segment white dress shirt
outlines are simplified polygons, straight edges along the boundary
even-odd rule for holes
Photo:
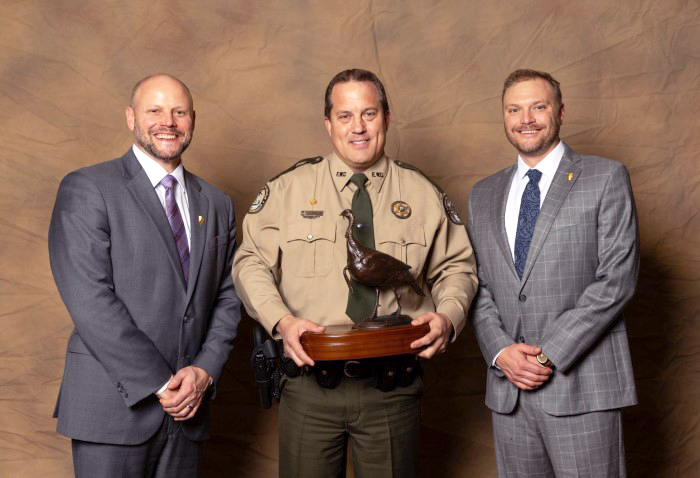
[[[533,168],[529,167],[519,155],[517,161],[517,168],[512,180],[507,200],[505,212],[505,227],[512,256],[514,257],[514,247],[516,236],[518,220],[522,196],[525,188],[530,178],[526,175],[530,169],[537,169],[543,174],[538,184],[540,191],[540,208],[543,203],[564,152],[564,143],[560,140],[556,147]]]
[[[174,189],[175,199],[182,217],[185,228],[188,245],[191,248],[191,229],[188,198],[186,189],[183,164],[181,162],[178,166],[172,173],[168,173],[164,168],[135,145],[133,145],[132,149],[137,159],[146,173],[165,211],[165,187],[158,183],[167,175],[169,174],[176,178],[178,184]]]
[[[175,199],[182,217],[185,228],[188,245],[191,248],[190,235],[191,227],[190,223],[189,206],[184,177],[184,168],[182,163],[171,173],[169,173],[160,165],[134,144],[132,149],[137,159],[144,170],[149,180],[154,188],[162,206],[165,211],[165,187],[159,183],[166,175],[171,174],[177,180],[177,185],[174,189]],[[155,394],[158,395],[165,391],[172,376]]]
[[[517,169],[513,176],[508,195],[505,212],[505,228],[512,256],[514,261],[514,248],[517,230],[517,226],[522,196],[525,188],[530,178],[526,175],[530,169],[537,169],[543,174],[538,184],[540,191],[540,208],[541,208],[554,176],[557,170],[564,153],[564,143],[560,140],[556,147],[541,160],[534,168],[530,168],[519,154],[517,160]],[[503,350],[502,348],[493,360],[492,365],[498,368],[496,364],[496,360]]]

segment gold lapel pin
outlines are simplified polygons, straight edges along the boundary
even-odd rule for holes
[[[574,177],[574,173],[572,172],[568,172],[567,175],[567,179],[568,181],[572,181]]]
[[[199,215],[198,217],[198,221],[200,225],[203,225],[205,221],[205,220],[203,216]]]
[[[317,204],[317,199],[315,198],[311,198],[309,201],[310,206],[311,205],[313,205]]]

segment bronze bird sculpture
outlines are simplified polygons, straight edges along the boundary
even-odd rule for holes
[[[357,242],[353,236],[352,231],[355,224],[355,217],[350,209],[345,209],[340,215],[346,218],[349,222],[345,235],[347,240],[347,266],[343,269],[343,274],[350,290],[354,289],[347,275],[348,271],[352,277],[360,283],[376,289],[376,299],[373,313],[368,320],[371,321],[376,319],[379,302],[380,289],[391,288],[396,296],[398,308],[394,316],[399,318],[401,309],[397,287],[408,284],[420,297],[425,295],[418,285],[410,272],[411,266],[385,253],[367,247]]]

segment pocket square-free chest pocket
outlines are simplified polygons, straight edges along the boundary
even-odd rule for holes
[[[286,230],[285,247],[283,253],[284,271],[291,271],[295,276],[304,277],[326,276],[331,270],[333,265],[333,252],[336,240],[336,223],[317,219],[288,222]]]
[[[379,249],[406,263],[412,267],[412,272],[415,276],[422,269],[423,263],[427,254],[426,249],[426,243],[424,229],[422,225],[413,225],[409,227],[397,228],[399,227],[389,227],[383,224],[375,224],[375,229],[376,241]]]

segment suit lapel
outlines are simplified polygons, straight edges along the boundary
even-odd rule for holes
[[[521,285],[525,283],[542,248],[553,222],[569,192],[575,183],[581,171],[581,167],[577,164],[581,157],[565,145],[565,151],[550,186],[537,219],[524,270]]]
[[[162,242],[175,273],[180,280],[184,290],[185,284],[181,264],[171,229],[164,210],[151,183],[142,167],[130,149],[122,158],[127,188],[144,211],[156,229],[157,235]]]
[[[504,256],[505,260],[514,276],[517,278],[517,273],[513,262],[512,253],[508,241],[505,225],[505,210],[513,174],[517,171],[517,165],[505,171],[501,176],[500,182],[496,188],[494,200],[492,204],[492,225],[497,244],[501,252]]]
[[[189,204],[189,212],[191,225],[190,266],[188,282],[188,294],[187,301],[189,301],[192,294],[198,277],[205,245],[206,233],[208,220],[214,218],[206,218],[206,212],[208,209],[208,199],[205,195],[201,194],[201,187],[196,178],[185,170],[185,179]]]

